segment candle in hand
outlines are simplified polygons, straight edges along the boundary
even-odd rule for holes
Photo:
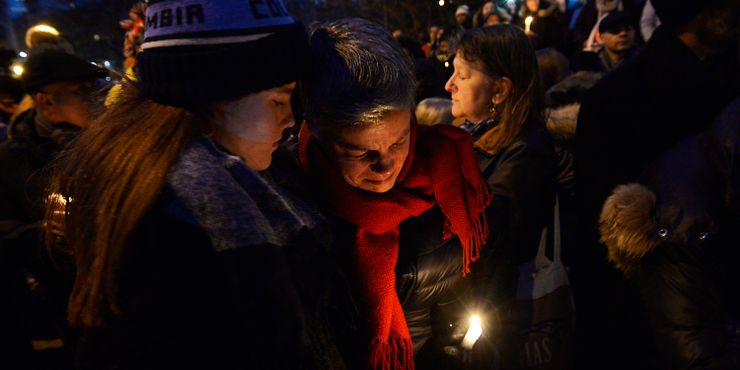
[[[463,339],[461,346],[466,349],[472,349],[474,345],[482,334],[482,329],[481,320],[478,315],[472,315],[471,318],[470,326]]]
[[[531,31],[531,25],[533,21],[533,17],[531,16],[527,16],[525,19],[525,34],[529,34]]]

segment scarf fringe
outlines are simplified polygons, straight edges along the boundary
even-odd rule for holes
[[[489,232],[489,228],[485,213],[485,209],[491,201],[493,197],[489,190],[485,180],[481,180],[475,184],[477,197],[477,205],[480,210],[475,217],[471,226],[472,230],[467,239],[468,240],[461,240],[463,250],[462,273],[464,277],[470,272],[470,264],[476,261],[480,256],[480,250],[488,238]]]
[[[392,338],[387,341],[382,341],[378,339],[374,339],[370,346],[370,369],[375,370],[414,370],[414,361],[412,343],[410,340],[401,338]]]

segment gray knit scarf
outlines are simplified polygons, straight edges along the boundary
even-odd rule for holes
[[[167,181],[178,199],[198,224],[208,235],[214,248],[219,252],[252,245],[266,245],[285,246],[302,228],[312,229],[322,222],[323,217],[301,200],[290,196],[258,173],[252,170],[238,157],[223,152],[207,137],[200,137],[185,146],[178,161],[170,171]]]

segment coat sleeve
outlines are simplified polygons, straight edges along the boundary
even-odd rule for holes
[[[641,293],[662,362],[670,369],[737,369],[740,364],[740,347],[733,340],[734,333],[728,330],[725,320],[725,314],[719,291],[705,269],[686,246],[668,245],[651,257],[652,267],[643,271],[640,275],[640,283]],[[666,247],[674,250],[666,252]]]

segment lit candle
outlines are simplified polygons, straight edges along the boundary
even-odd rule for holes
[[[533,17],[531,16],[527,16],[525,19],[525,33],[528,34],[531,32],[531,25],[533,21]]]
[[[472,349],[474,345],[482,334],[482,329],[481,320],[478,315],[472,315],[470,321],[470,326],[463,339],[461,346],[465,349]]]

